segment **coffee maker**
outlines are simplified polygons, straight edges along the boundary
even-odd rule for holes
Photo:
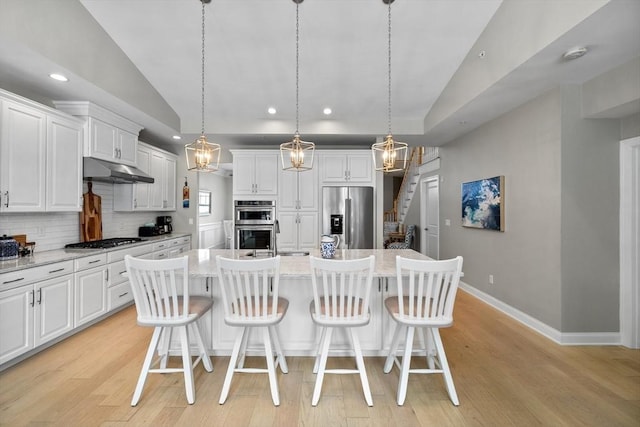
[[[160,231],[166,234],[166,233],[170,233],[173,231],[172,222],[172,217],[170,216],[158,216],[157,219],[156,224],[160,229]]]

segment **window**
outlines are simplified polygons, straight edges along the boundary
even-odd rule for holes
[[[202,216],[211,215],[211,191],[199,191],[198,208],[199,215]]]

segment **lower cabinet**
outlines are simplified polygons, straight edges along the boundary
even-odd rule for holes
[[[307,250],[319,247],[318,220],[318,213],[305,211],[287,211],[278,213],[280,232],[277,236],[277,245],[278,251],[284,251]]]
[[[108,281],[107,279],[106,254],[102,254],[78,259],[76,260],[75,287],[75,328],[101,316],[107,312],[107,289]]]
[[[73,275],[68,274],[63,276],[24,286],[0,292],[0,364],[8,361],[73,329]]]

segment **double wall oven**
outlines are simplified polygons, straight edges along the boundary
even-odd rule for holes
[[[245,249],[249,250],[275,253],[276,247],[276,229],[277,225],[276,216],[276,205],[275,201],[269,200],[236,200],[234,206],[235,249]]]

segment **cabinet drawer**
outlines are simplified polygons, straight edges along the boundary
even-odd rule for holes
[[[170,246],[169,241],[165,240],[164,241],[158,242],[153,244],[153,252],[155,252],[165,250],[169,248]]]
[[[107,255],[109,264],[110,263],[124,260],[125,255],[130,255],[134,257],[138,257],[145,254],[152,252],[152,245],[144,245],[131,248],[123,249],[109,252]]]
[[[108,291],[108,309],[109,311],[121,306],[133,300],[133,296],[129,282],[125,282],[109,288]]]
[[[101,254],[93,255],[81,258],[75,259],[75,270],[78,271],[84,270],[88,268],[92,268],[106,264],[107,260],[107,256],[106,252]]]
[[[8,289],[30,283],[56,277],[67,274],[73,273],[73,261],[63,261],[65,262],[54,263],[26,269],[0,274],[0,290]]]
[[[107,266],[108,272],[109,287],[128,281],[127,275],[123,275],[123,273],[126,273],[126,268],[124,260],[123,260],[112,263]]]

